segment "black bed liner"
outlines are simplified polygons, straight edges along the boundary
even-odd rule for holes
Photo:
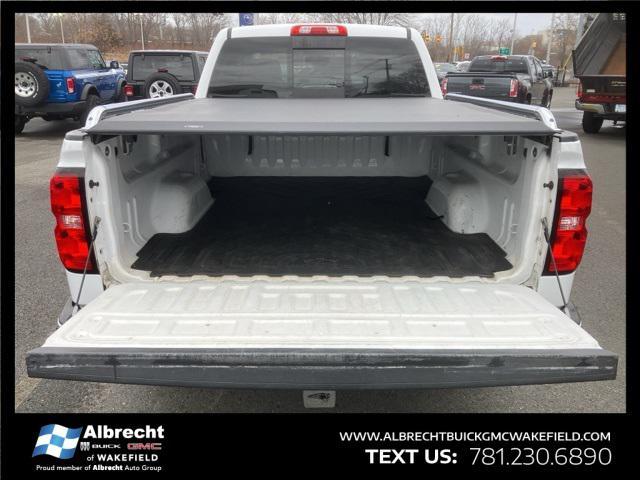
[[[381,178],[330,178],[236,177],[213,179],[211,187],[215,202],[212,207],[191,231],[179,234],[157,234],[140,250],[132,268],[151,272],[153,276],[171,275],[190,276],[198,274],[213,275],[359,275],[363,276],[382,275],[392,276],[413,275],[425,277],[440,276],[459,277],[477,275],[485,278],[513,266],[505,259],[506,253],[485,234],[461,234],[450,231],[423,202],[431,183],[428,177],[410,178],[391,177]]]

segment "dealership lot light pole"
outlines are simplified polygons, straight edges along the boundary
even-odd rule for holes
[[[54,15],[57,16],[59,20],[60,26],[62,43],[64,44],[65,42],[62,18],[64,14],[62,13],[58,13]]]
[[[546,63],[548,64],[550,60],[551,48],[553,37],[554,29],[555,13],[553,13],[551,19],[547,49],[546,56]]]
[[[144,34],[143,29],[143,14],[139,13],[141,14],[138,14],[140,23],[141,35],[141,49],[144,50],[145,50]]]
[[[514,53],[513,48],[514,50],[514,45],[516,32],[517,14],[516,12],[514,15],[514,21],[513,25],[511,42],[510,49],[510,54],[513,55]]]
[[[29,14],[27,13],[25,13],[26,28],[27,38],[27,43],[32,43],[31,40],[30,28],[29,21]]]

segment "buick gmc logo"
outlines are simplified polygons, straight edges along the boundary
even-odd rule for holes
[[[130,450],[142,450],[146,451],[151,450],[161,450],[161,443],[130,443],[128,444],[127,445],[127,449]]]

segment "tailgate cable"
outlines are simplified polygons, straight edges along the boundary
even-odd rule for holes
[[[77,306],[78,311],[82,308],[79,303],[80,298],[84,283],[88,267],[89,261],[91,254],[93,250],[95,240],[97,236],[98,226],[101,220],[97,215],[94,219],[94,226],[90,242],[89,248],[84,267],[80,285],[77,296],[75,304],[76,308]]]
[[[566,313],[568,310],[568,304],[565,296],[563,290],[558,272],[556,263],[551,244],[548,226],[546,218],[543,218],[542,221],[544,233],[544,236],[548,246],[548,250],[554,270],[561,296],[563,305],[563,309]]]

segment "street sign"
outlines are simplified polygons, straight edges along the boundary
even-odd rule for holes
[[[499,50],[499,54],[502,55],[510,55],[510,48],[508,47],[500,47]]]
[[[254,14],[252,13],[239,13],[239,25],[242,26],[250,26],[254,25]]]
[[[421,34],[424,41],[425,42],[430,42],[430,35],[428,33],[424,32],[421,33],[423,34]]]
[[[464,60],[469,60],[470,56],[470,54],[468,53],[464,53]]]

